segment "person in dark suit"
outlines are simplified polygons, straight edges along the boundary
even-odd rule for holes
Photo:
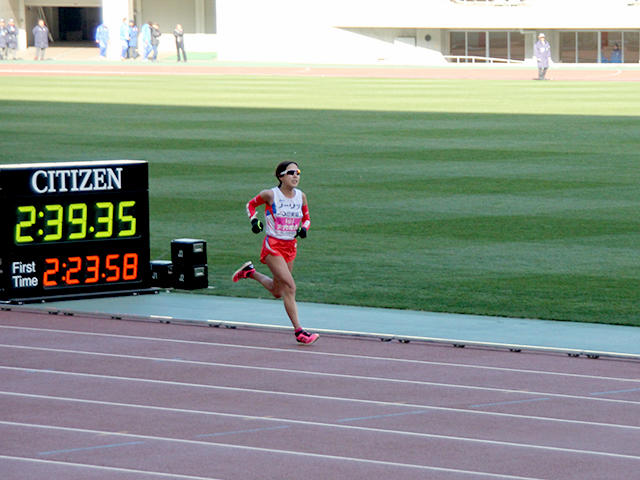
[[[174,30],[173,34],[175,38],[176,47],[177,53],[177,61],[180,62],[181,60],[181,51],[182,53],[182,60],[186,63],[187,59],[184,47],[184,32],[181,24],[177,24]]]
[[[151,46],[153,54],[152,61],[157,61],[158,53],[158,48],[160,41],[161,34],[158,23],[153,23],[151,27]]]
[[[34,27],[32,31],[34,38],[34,45],[36,49],[36,54],[34,60],[44,60],[46,49],[48,48],[49,34],[49,30],[45,23],[43,19],[39,19],[38,24]]]

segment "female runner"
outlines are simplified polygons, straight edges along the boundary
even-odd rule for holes
[[[313,344],[320,336],[306,332],[299,323],[295,297],[296,287],[292,274],[297,244],[296,237],[306,238],[310,223],[310,219],[306,196],[302,191],[296,188],[299,183],[301,173],[297,162],[283,161],[276,168],[275,175],[279,182],[278,187],[264,190],[246,204],[246,208],[254,234],[260,233],[264,228],[256,213],[256,208],[265,203],[266,234],[263,242],[260,261],[268,266],[272,274],[273,278],[256,271],[251,261],[244,263],[232,276],[233,283],[246,278],[255,279],[276,298],[283,298],[285,310],[294,328],[296,339],[301,344]]]

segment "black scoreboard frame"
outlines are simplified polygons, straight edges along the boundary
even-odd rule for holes
[[[25,164],[0,165],[0,303],[15,303],[154,292],[150,285],[148,162],[136,160],[111,160],[105,161],[57,162]]]

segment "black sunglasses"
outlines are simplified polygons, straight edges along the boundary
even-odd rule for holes
[[[287,170],[281,173],[280,176],[291,175],[291,176],[296,175],[300,175],[301,173],[302,172],[298,169],[290,169],[292,170]]]

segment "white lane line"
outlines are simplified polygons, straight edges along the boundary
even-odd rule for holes
[[[0,367],[0,369],[19,371],[33,373],[54,374],[122,381],[126,381],[183,387],[247,393],[254,393],[260,395],[269,395],[318,400],[354,403],[360,403],[368,405],[403,407],[411,409],[419,409],[469,414],[470,415],[483,415],[496,417],[513,418],[569,424],[603,426],[619,428],[640,428],[632,426],[547,417],[543,417],[486,411],[434,406],[397,402],[391,402],[343,397],[317,395],[253,389],[234,387],[227,387],[169,381],[110,376],[105,375],[72,373],[47,370],[37,370],[25,368],[9,367]]]
[[[536,391],[477,386],[415,380],[408,380],[384,377],[376,377],[346,374],[330,373],[302,370],[267,367],[210,362],[128,355],[90,352],[84,351],[10,345],[0,344],[0,347],[51,352],[59,353],[139,360],[215,367],[292,374],[298,374],[308,376],[326,377],[389,383],[449,388],[467,390],[522,394],[537,397],[548,397],[616,403],[631,405],[640,405],[640,401],[605,398],[598,396],[588,396],[541,392]]]
[[[454,473],[461,473],[484,476],[486,478],[499,478],[525,480],[540,480],[525,477],[449,468],[369,459],[287,450],[212,442],[135,434],[76,428],[47,425],[0,421],[0,425],[6,425],[12,427],[29,428],[64,431],[76,433],[83,433],[149,440],[153,441],[184,444],[196,446],[217,447],[225,449],[240,450],[274,454],[308,457],[336,461],[349,462],[424,470]],[[640,457],[614,454],[606,454],[610,457],[639,460]],[[579,450],[570,453],[583,453]]]
[[[20,462],[42,464],[93,470],[109,472],[124,473],[130,473],[138,475],[169,478],[169,479],[192,480],[220,480],[210,477],[204,477],[178,474],[174,473],[168,473],[130,469],[117,467],[111,467],[60,461],[39,459],[33,458],[4,455],[0,455],[0,460],[16,461]]]
[[[549,400],[549,398],[543,398],[537,397],[539,398],[534,398],[519,400],[504,401],[496,402],[484,403],[472,405],[468,406],[471,408],[482,408],[494,406],[500,406],[526,403],[544,401]]]
[[[591,392],[590,395],[596,396],[603,395],[607,395],[623,393],[631,393],[640,391],[640,388],[634,388],[632,389],[612,390],[608,391],[596,392]]]
[[[205,71],[201,72],[191,71],[170,71],[166,70],[154,71],[148,71],[104,70],[76,70],[54,69],[41,70],[17,69],[0,69],[0,75],[16,74],[14,75],[35,74],[43,76],[49,74],[58,74],[82,76],[99,76],[103,75],[134,76],[156,76],[160,75],[164,76],[169,75],[176,76],[198,76],[209,75],[214,76],[225,75],[229,74],[225,72]],[[269,74],[262,74],[258,76],[266,76]]]
[[[518,448],[526,448],[545,451],[586,454],[593,455],[622,455],[617,453],[549,446],[545,445],[521,443],[477,438],[406,431],[385,429],[370,427],[289,419],[285,418],[257,416],[240,414],[234,414],[206,411],[121,403],[48,396],[23,394],[8,394],[21,397],[72,403],[84,403],[92,405],[108,406],[141,410],[146,410],[185,414],[232,418],[245,421],[250,420],[263,421],[277,423],[279,428],[283,428],[282,424],[307,426],[331,429],[356,431],[377,434],[418,438],[426,438],[480,444],[485,444]],[[632,456],[639,459],[640,457]]]
[[[93,445],[85,447],[70,448],[38,452],[38,455],[43,456],[54,455],[62,453],[73,453],[78,452],[93,451],[105,449],[119,448],[124,447],[143,444],[145,442],[137,441],[131,441],[129,442],[123,442],[111,444],[107,444]]]
[[[190,345],[196,345],[220,348],[240,349],[310,355],[354,359],[359,359],[410,364],[440,366],[474,369],[479,370],[500,371],[538,375],[603,380],[609,380],[634,383],[640,383],[640,378],[626,378],[555,372],[525,369],[517,369],[513,368],[463,364],[398,358],[312,351],[308,349],[264,347],[245,345],[239,345],[211,342],[184,340],[169,338],[138,336],[65,330],[0,325],[0,328],[41,332],[66,334],[84,336],[100,337],[161,342]]]

